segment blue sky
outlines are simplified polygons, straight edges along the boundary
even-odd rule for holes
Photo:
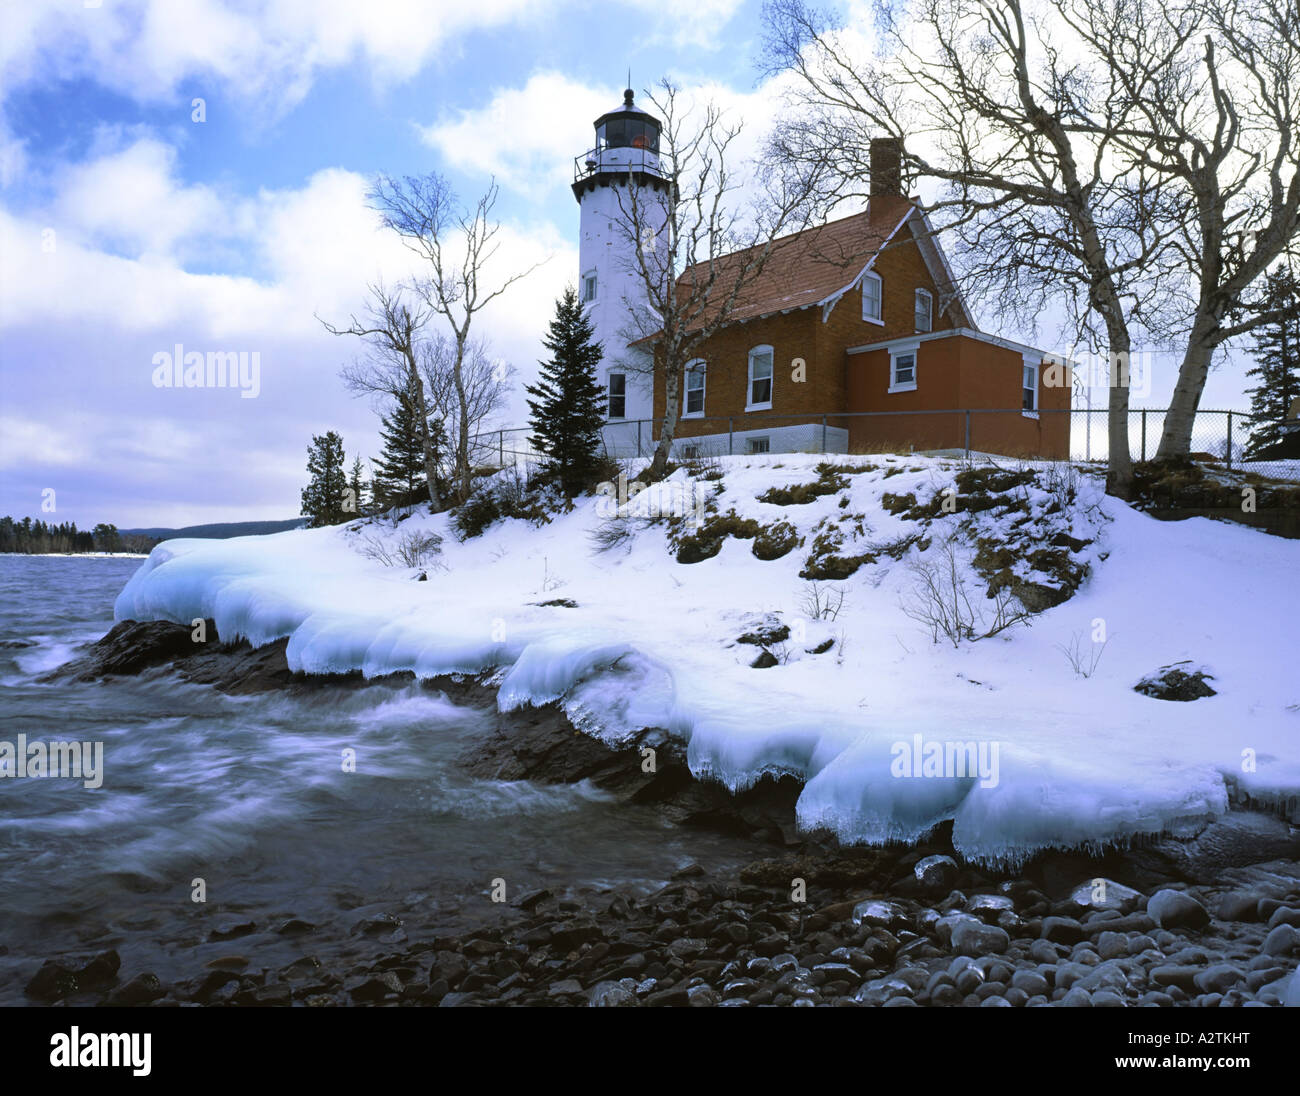
[[[349,454],[376,455],[376,419],[369,406],[349,396],[336,375],[357,349],[323,333],[312,314],[342,320],[358,306],[368,277],[401,277],[406,257],[378,229],[363,196],[371,175],[441,171],[464,196],[475,197],[494,175],[501,186],[502,264],[546,263],[484,318],[481,334],[530,381],[553,300],[576,275],[577,207],[567,186],[573,157],[588,147],[593,118],[619,101],[629,65],[638,91],[666,75],[746,120],[751,148],[775,110],[775,88],[758,82],[759,0],[426,0],[244,0],[30,0],[5,6],[0,41],[0,369],[0,513],[133,526],[294,516],[311,433],[339,429]],[[230,390],[156,388],[153,357],[179,343],[187,349],[257,352],[262,383],[256,400]],[[1243,406],[1239,372],[1212,377],[1205,405]],[[42,490],[55,489],[55,513],[41,514]],[[193,100],[203,99],[204,121],[193,121]]]

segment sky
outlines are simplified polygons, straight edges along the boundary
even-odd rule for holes
[[[375,409],[343,388],[338,371],[359,356],[356,342],[326,334],[317,317],[341,324],[361,308],[368,280],[397,281],[411,270],[409,255],[380,226],[365,197],[373,175],[439,172],[469,201],[496,181],[502,246],[493,262],[499,275],[542,264],[476,320],[476,331],[519,372],[504,425],[526,424],[521,387],[534,379],[554,301],[577,276],[578,208],[569,187],[573,158],[591,146],[593,119],[619,103],[629,70],[637,93],[669,75],[699,101],[713,100],[746,125],[745,147],[753,151],[778,107],[778,85],[760,80],[760,0],[238,0],[3,0],[0,41],[0,513],[127,528],[295,517],[311,436],[334,428],[350,458],[379,454]],[[177,349],[248,355],[243,387],[159,387],[155,370]],[[1240,362],[1214,373],[1201,406],[1244,408]],[[1014,338],[1025,336],[980,313],[981,327]],[[1158,378],[1149,406],[1169,394]]]

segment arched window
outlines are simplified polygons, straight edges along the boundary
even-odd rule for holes
[[[769,345],[762,345],[752,349],[749,354],[746,410],[770,409],[773,403],[774,355],[773,348]]]
[[[686,364],[684,378],[683,417],[700,417],[704,415],[705,393],[705,380],[706,364],[703,359],[696,359]]]

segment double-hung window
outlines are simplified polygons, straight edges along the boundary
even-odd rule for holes
[[[597,274],[593,271],[583,276],[582,295],[582,302],[585,303],[595,301],[597,294]]]
[[[880,275],[868,270],[863,276],[862,283],[862,317],[864,321],[883,324],[883,284]]]
[[[909,345],[895,347],[890,353],[890,372],[888,393],[916,390],[917,385],[917,359],[919,344],[913,343]]]
[[[932,329],[932,296],[927,290],[919,289],[915,293],[915,330],[919,333],[929,333]]]
[[[1027,359],[1023,362],[1022,381],[1022,413],[1029,415],[1036,415],[1039,409],[1038,400],[1038,364]]]
[[[704,412],[705,392],[705,361],[696,359],[688,364],[685,371],[684,416],[702,416]]]
[[[746,410],[771,409],[773,402],[773,377],[774,355],[772,346],[758,346],[750,351],[748,361],[748,381]]]
[[[621,419],[625,417],[626,407],[626,375],[622,373],[609,373],[608,378],[607,405],[607,417],[611,419]]]

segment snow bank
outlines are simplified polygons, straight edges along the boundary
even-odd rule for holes
[[[799,506],[757,502],[766,488],[812,482],[819,457],[724,457],[722,481],[675,481],[621,506],[590,498],[542,528],[510,519],[461,544],[442,515],[219,541],[175,540],[159,545],[119,595],[118,619],[215,620],[220,635],[260,645],[287,635],[290,667],[307,672],[413,673],[422,677],[500,669],[500,708],[562,701],[579,728],[615,743],[646,726],[660,727],[684,741],[693,772],[741,790],[767,774],[793,774],[806,784],[797,806],[800,825],[827,827],[848,842],[914,841],[940,821],[952,819],[956,848],[975,860],[1014,863],[1048,846],[1092,848],[1198,823],[1227,809],[1230,787],[1266,803],[1295,803],[1300,790],[1300,685],[1293,670],[1300,619],[1300,543],[1205,519],[1157,523],[1102,495],[1099,483],[1084,478],[1077,500],[1052,520],[1088,545],[1077,553],[1092,573],[1074,597],[1020,627],[976,643],[938,644],[904,611],[920,546],[896,560],[885,554],[840,583],[845,604],[835,620],[807,620],[801,569],[824,522],[841,523],[848,555],[919,530],[918,524],[881,506],[883,492],[927,500],[952,482],[955,464],[917,457],[868,458],[876,469],[849,475],[849,487]],[[644,518],[694,507],[704,492],[718,512],[795,525],[804,543],[779,560],[759,560],[747,540],[728,539],[716,557],[689,565],[676,563],[665,524],[647,526],[608,552],[595,551],[591,534],[614,513]],[[443,567],[417,572],[384,567],[361,552],[361,537],[396,537],[414,528],[444,536]],[[1156,700],[1131,691],[1141,676],[1184,659],[1209,669],[1218,695],[1186,704]],[[759,648],[735,641],[764,615],[792,627],[771,668],[750,668]],[[1010,530],[1019,516],[1052,514],[1055,494],[1030,484],[1019,513],[976,515],[982,534]],[[1077,639],[1090,654],[1099,624],[1108,640],[1090,677],[1079,677],[1062,651]],[[935,519],[930,535],[969,521],[960,515]]]

